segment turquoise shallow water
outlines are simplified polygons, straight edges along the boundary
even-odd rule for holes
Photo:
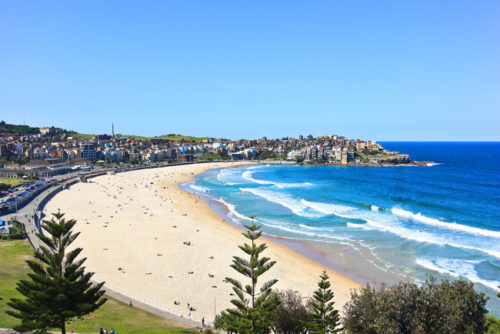
[[[228,211],[228,217],[236,223],[246,223],[248,216],[255,215],[266,233],[300,241],[320,248],[336,266],[335,259],[343,258],[342,268],[367,281],[407,279],[421,281],[429,274],[452,279],[462,277],[474,282],[479,290],[484,291],[492,298],[488,305],[493,314],[500,315],[500,304],[495,295],[499,290],[500,276],[500,143],[383,143],[386,148],[410,154],[414,160],[433,161],[435,165],[428,167],[345,167],[323,166],[284,166],[262,165],[209,171],[199,176],[196,181],[187,186],[193,191],[202,193],[225,205]],[[356,259],[362,259],[363,266],[355,266]]]

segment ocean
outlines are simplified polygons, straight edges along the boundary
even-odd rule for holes
[[[475,283],[476,288],[490,296],[488,307],[493,314],[500,317],[500,299],[495,296],[500,290],[500,143],[389,142],[381,144],[387,149],[410,154],[413,160],[432,162],[431,166],[357,167],[277,165],[257,165],[235,168],[211,170],[198,176],[194,181],[183,186],[203,196],[212,206],[236,225],[249,223],[248,216],[257,215],[256,221],[267,235],[280,237],[283,242],[327,265],[345,272],[363,282],[391,284],[402,279],[421,282],[429,275],[450,279],[463,278]]]

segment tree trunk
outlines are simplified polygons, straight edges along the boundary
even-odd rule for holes
[[[64,322],[61,327],[61,332],[62,334],[66,334],[66,327]]]

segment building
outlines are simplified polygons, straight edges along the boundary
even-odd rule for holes
[[[194,159],[192,154],[178,154],[177,157],[178,162],[192,162]]]
[[[78,169],[90,167],[91,166],[90,162],[86,159],[82,158],[77,158],[69,162],[69,167],[74,170],[74,169]]]
[[[81,157],[90,161],[95,161],[97,158],[97,152],[93,143],[82,143],[80,146],[81,153]]]
[[[112,139],[111,136],[110,136],[106,134],[102,135],[97,135],[96,138],[97,141],[108,141]]]
[[[51,135],[49,134],[54,134],[55,132],[55,128],[53,127],[48,127],[44,128],[41,128],[39,129],[40,133],[45,135],[47,134]]]
[[[237,161],[238,160],[243,160],[244,156],[245,156],[243,152],[237,152],[235,153],[229,153],[229,158],[230,156],[231,160]]]

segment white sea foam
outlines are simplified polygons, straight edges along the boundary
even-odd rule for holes
[[[317,211],[327,214],[333,214],[337,216],[352,219],[358,219],[366,221],[367,225],[378,230],[391,233],[405,239],[424,243],[428,243],[443,246],[448,246],[482,252],[494,257],[500,258],[500,251],[494,249],[490,249],[467,245],[451,241],[427,232],[412,230],[404,227],[393,217],[387,213],[362,210],[352,207],[347,206],[302,200],[301,203]],[[364,228],[357,226],[353,226],[357,224],[348,223],[348,226],[353,227]]]
[[[345,218],[358,218],[353,216],[354,212],[358,209],[355,208],[341,205],[325,203],[308,201],[302,198],[301,203],[304,205],[317,211],[327,215],[334,215]]]
[[[435,260],[418,258],[415,262],[420,266],[433,271],[436,271],[442,274],[447,274],[454,277],[464,277],[473,282],[481,284],[490,288],[496,291],[499,291],[500,281],[493,281],[480,278],[474,266],[482,261],[441,258],[433,259]]]
[[[193,190],[204,193],[208,193],[209,191],[209,189],[205,187],[201,186],[196,186],[198,185],[191,184],[190,186]]]
[[[375,227],[380,230],[388,232],[399,236],[405,239],[420,242],[433,244],[441,246],[445,246],[447,245],[452,247],[465,249],[482,252],[494,257],[500,258],[500,251],[461,244],[454,242],[449,241],[431,234],[424,232],[418,232],[394,225],[389,225],[381,224],[377,222],[369,220],[366,220],[367,224]]]
[[[455,277],[456,277],[460,276],[456,273],[444,268],[442,268],[433,263],[432,260],[428,259],[416,259],[416,263],[420,266],[425,268],[429,270],[438,272],[442,274],[448,274]]]
[[[233,185],[237,184],[234,179],[236,177],[240,175],[239,171],[231,169],[221,169],[217,175],[216,177],[218,181],[226,185]]]
[[[321,233],[317,233],[309,231],[305,231],[289,225],[275,222],[271,223],[268,221],[264,220],[260,222],[262,223],[266,226],[277,229],[296,234],[305,235],[311,237],[317,237],[329,239],[334,240],[345,241],[350,240],[348,241],[352,241],[352,240],[346,237],[342,237],[334,235],[327,234]]]
[[[243,220],[251,221],[251,218],[245,216],[241,214],[237,211],[235,206],[229,203],[228,203],[221,198],[219,198],[218,201],[225,205],[230,213],[228,214],[234,218],[237,218]]]
[[[271,181],[256,179],[252,177],[253,171],[244,171],[242,175],[243,178],[254,183],[265,185],[272,185],[281,188],[302,187],[311,186],[312,184],[308,182],[298,183],[284,183]]]
[[[379,207],[374,205],[371,205],[371,211],[379,211]]]
[[[442,163],[430,162],[425,165],[431,167],[434,166],[442,165]]]
[[[290,210],[295,214],[299,216],[308,217],[312,217],[312,218],[324,216],[324,215],[318,212],[315,212],[308,207],[303,204],[298,200],[286,193],[281,193],[266,189],[260,188],[240,188],[241,191],[248,192],[265,199],[271,202],[282,205]]]
[[[399,208],[394,208],[390,211],[398,217],[411,219],[425,224],[430,225],[436,226],[442,228],[450,229],[471,234],[479,235],[496,238],[500,238],[500,231],[493,231],[469,226],[455,223],[444,222],[437,219],[431,218],[423,215],[419,213],[416,214]]]
[[[299,224],[298,226],[309,230],[316,231],[327,231],[331,232],[332,230],[332,229],[325,227],[316,227],[310,226],[303,224]]]
[[[256,165],[258,166],[253,166],[245,168],[248,170],[253,170],[260,169],[264,167],[268,167],[269,165],[264,166],[260,165]]]
[[[366,224],[357,224],[348,222],[346,225],[349,227],[357,228],[365,230],[373,230],[375,229],[371,227]]]

